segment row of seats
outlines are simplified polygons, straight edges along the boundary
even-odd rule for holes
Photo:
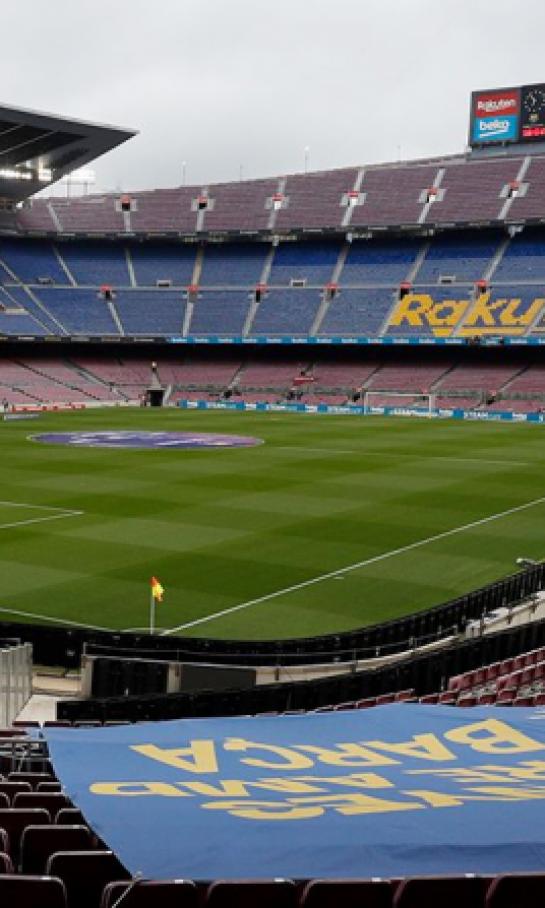
[[[215,881],[206,888],[188,880],[159,881],[110,879],[116,868],[116,858],[111,852],[98,851],[94,853],[58,853],[48,860],[46,876],[0,874],[0,904],[16,905],[20,908],[85,908],[161,908],[288,908],[438,908],[538,908],[545,900],[545,874],[503,874],[493,878],[473,876],[431,877],[414,877],[399,881],[350,879],[346,880],[313,880],[301,887],[291,880],[265,880]]]

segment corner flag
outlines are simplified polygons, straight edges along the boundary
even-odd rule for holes
[[[150,582],[151,584],[151,594],[153,598],[157,601],[162,602],[163,600],[164,588],[160,582],[156,577],[152,577]]]

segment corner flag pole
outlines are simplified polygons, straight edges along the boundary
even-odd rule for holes
[[[155,576],[150,579],[150,608],[149,631],[152,635],[155,631],[155,617],[156,603],[157,601],[162,602],[163,598],[164,588],[158,579]]]
[[[150,606],[149,627],[149,631],[150,635],[154,634],[155,626],[155,598],[153,588],[150,588]]]

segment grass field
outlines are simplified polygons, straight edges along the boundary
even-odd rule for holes
[[[57,619],[117,630],[147,626],[150,575],[158,576],[166,589],[164,603],[158,607],[157,624],[172,633],[241,638],[276,638],[348,629],[431,606],[512,572],[517,555],[539,558],[545,556],[545,433],[541,426],[410,419],[133,409],[48,414],[35,421],[0,423],[0,565],[2,588],[0,617],[26,620]],[[255,448],[186,451],[77,448],[39,444],[28,439],[30,433],[102,429],[176,430],[254,435],[266,442]]]

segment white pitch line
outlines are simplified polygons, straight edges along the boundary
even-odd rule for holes
[[[73,511],[71,512],[65,512],[61,514],[53,514],[47,517],[33,518],[21,521],[17,521],[3,524],[0,524],[0,530],[19,527],[62,519],[77,516],[81,516],[85,513],[82,511]]]
[[[528,466],[530,462],[522,462],[510,460],[493,460],[481,458],[460,458],[438,455],[423,455],[419,453],[414,454],[403,452],[374,452],[357,449],[330,449],[317,447],[295,446],[276,446],[276,449],[285,450],[295,450],[310,451],[314,453],[337,454],[359,454],[360,456],[377,457],[405,457],[416,458],[419,460],[437,460],[450,462],[469,463],[476,463],[498,465]]]
[[[170,634],[212,621],[216,619],[305,588],[359,569],[382,561],[437,541],[466,531],[528,509],[545,502],[545,495],[526,503],[489,516],[417,541],[341,568],[322,574],[310,579],[222,610],[218,612],[193,621],[182,624],[167,631],[163,631],[161,635]]]
[[[4,500],[0,500],[0,505],[15,507],[22,507],[32,509],[54,511],[73,514],[81,514],[83,512],[65,508],[17,502]]]
[[[0,608],[0,613],[12,614],[24,617],[28,617],[63,625],[68,625],[81,628],[102,631],[111,632],[113,629],[72,621],[67,619],[61,618],[50,617],[42,614],[38,614],[9,608]]]

